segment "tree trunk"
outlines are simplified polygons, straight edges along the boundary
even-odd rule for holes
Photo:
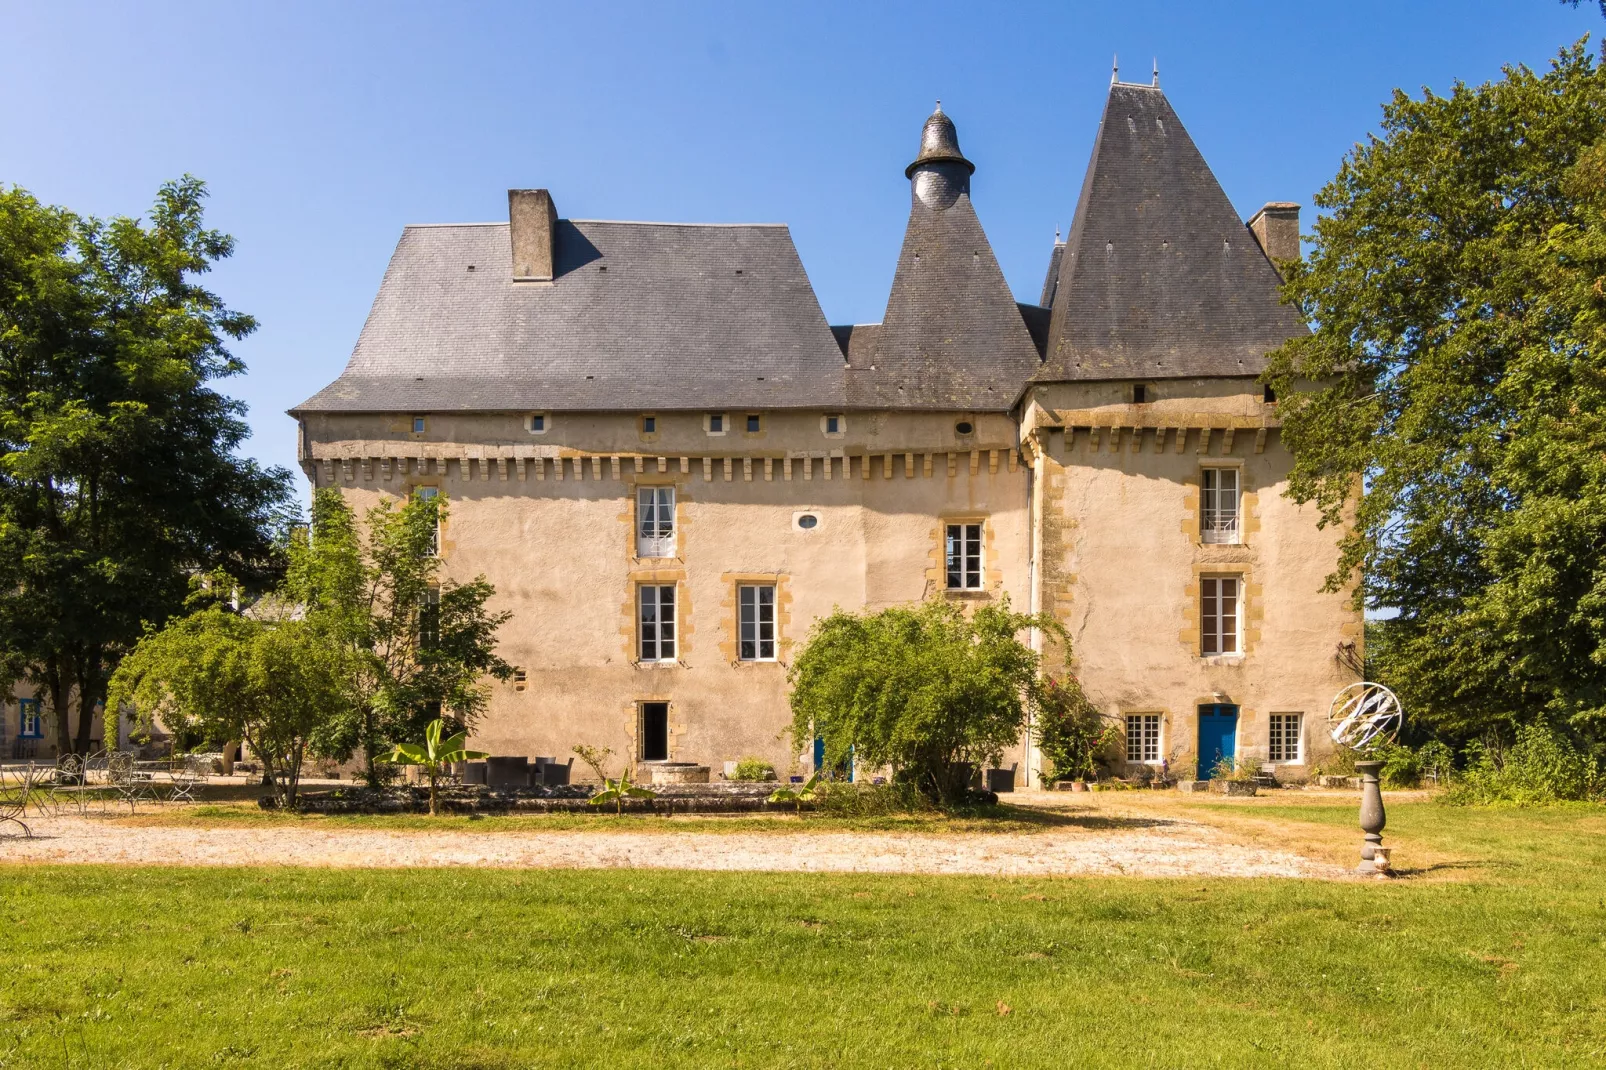
[[[103,702],[106,683],[98,669],[99,660],[98,654],[93,657],[94,665],[89,664],[91,657],[87,655],[79,673],[79,718],[74,747],[75,753],[89,754],[93,714],[95,706]]]
[[[43,679],[48,693],[55,724],[58,756],[70,753],[72,748],[68,711],[71,682],[70,674],[62,665],[58,655],[48,661]]]

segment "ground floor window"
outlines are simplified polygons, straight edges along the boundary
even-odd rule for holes
[[[642,585],[639,589],[639,658],[643,662],[672,661],[676,659],[675,633],[675,584],[663,585]]]
[[[1297,762],[1301,761],[1302,721],[1302,713],[1275,713],[1270,715],[1270,731],[1268,757],[1271,762]]]
[[[1201,578],[1201,654],[1205,656],[1239,653],[1239,577],[1217,576]]]
[[[640,715],[640,759],[644,761],[667,761],[669,756],[669,740],[668,724],[669,702],[644,702],[639,705]]]
[[[739,585],[738,590],[739,620],[739,659],[747,661],[775,660],[775,624],[774,609],[775,589],[774,585]]]
[[[29,739],[36,739],[44,737],[39,699],[19,699],[20,720],[18,738]]]
[[[1145,763],[1160,761],[1160,715],[1156,713],[1147,714],[1130,714],[1126,716],[1126,761],[1134,763]]]

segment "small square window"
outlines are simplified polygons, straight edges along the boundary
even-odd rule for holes
[[[651,434],[656,433],[656,417],[651,415],[646,415],[641,418],[641,429],[643,434]]]
[[[708,432],[717,434],[724,432],[724,421],[723,414],[717,413],[710,413],[707,418],[708,424]]]
[[[1270,385],[1263,386],[1263,402],[1269,404],[1276,403],[1277,399],[1275,391]]]
[[[841,433],[842,421],[840,415],[829,415],[825,417],[825,433],[830,434],[837,434]]]
[[[746,430],[750,433],[758,433],[761,429],[761,419],[759,415],[755,414],[748,414],[746,417]]]
[[[426,418],[422,416],[415,416],[412,421],[413,427],[412,426],[413,433],[425,433],[426,429]]]
[[[532,414],[529,419],[529,429],[531,433],[544,433],[547,429],[547,418],[545,414]]]
[[[1144,404],[1147,400],[1146,386],[1142,384],[1135,384],[1132,389],[1132,399],[1134,404]]]

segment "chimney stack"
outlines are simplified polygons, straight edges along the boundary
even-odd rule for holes
[[[1300,205],[1289,202],[1269,202],[1251,217],[1247,225],[1268,259],[1276,266],[1285,261],[1300,259],[1299,217]]]
[[[513,281],[550,281],[554,278],[556,215],[555,205],[549,191],[545,189],[514,189],[508,191]]]

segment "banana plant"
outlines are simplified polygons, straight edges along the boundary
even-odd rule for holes
[[[438,718],[426,726],[424,744],[398,744],[383,760],[393,763],[422,767],[429,781],[429,811],[432,816],[437,814],[437,783],[446,766],[454,762],[480,759],[489,756],[484,752],[466,750],[466,732],[461,731],[443,741],[441,735],[444,729],[444,721]]]
[[[636,786],[632,782],[630,767],[628,763],[618,779],[604,779],[604,790],[591,797],[588,805],[601,806],[612,802],[616,807],[616,814],[622,815],[622,803],[627,798],[655,799],[658,794],[650,790]]]
[[[806,782],[795,789],[789,786],[779,788],[768,797],[768,802],[773,803],[794,802],[797,812],[801,814],[801,803],[806,801],[813,802],[816,798],[818,786],[822,775],[817,771]]]

